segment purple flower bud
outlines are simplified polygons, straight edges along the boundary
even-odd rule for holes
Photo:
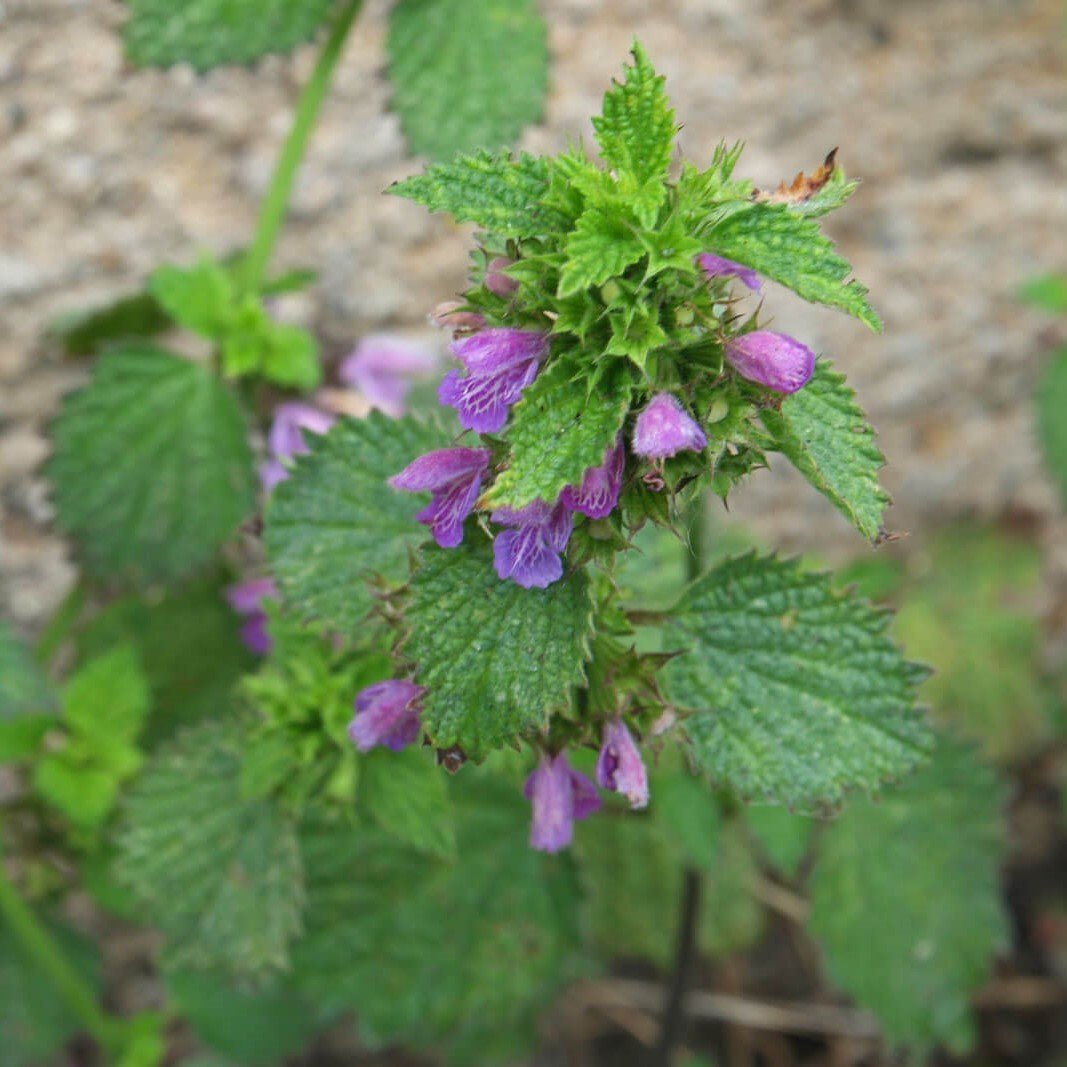
[[[602,465],[586,469],[579,487],[568,486],[561,493],[560,500],[569,509],[583,514],[592,519],[606,518],[616,506],[620,494],[625,464],[625,451],[621,436],[607,452]]]
[[[510,407],[520,398],[524,389],[536,376],[540,363],[548,353],[548,337],[541,333],[504,328],[490,328],[453,342],[452,351],[469,373],[461,378],[458,371],[448,372],[437,391],[440,402],[456,409],[462,427],[481,433],[495,433],[505,425]]]
[[[461,310],[464,306],[461,301],[454,300],[443,302],[437,305],[429,315],[430,323],[439,328],[457,331],[474,331],[482,329],[486,324],[485,318],[479,313]]]
[[[585,776],[571,769],[564,754],[560,753],[556,757],[543,756],[538,766],[527,778],[524,788],[524,796],[532,802],[533,812],[530,845],[535,849],[553,854],[569,846],[573,837],[573,822],[587,817],[601,807],[594,783]]]
[[[524,588],[545,588],[562,577],[563,569],[561,555],[569,540],[572,524],[572,514],[561,502],[552,507],[538,500],[519,510],[503,509],[493,512],[491,516],[493,521],[512,528],[497,534],[493,546],[495,571],[502,580],[511,579]]]
[[[273,645],[267,630],[267,617],[263,609],[263,600],[277,598],[277,589],[273,580],[268,578],[250,580],[235,584],[227,588],[225,595],[230,606],[237,614],[246,617],[240,631],[241,641],[256,655],[266,655]]]
[[[374,334],[364,338],[350,355],[340,363],[338,373],[341,382],[358,390],[372,406],[393,417],[400,417],[404,412],[411,377],[428,374],[436,364],[433,353],[423,345],[398,336],[386,334]]]
[[[642,809],[648,805],[649,791],[647,773],[639,750],[628,728],[617,716],[604,725],[602,744],[596,766],[596,781],[601,788],[621,793],[629,800],[633,809]]]
[[[633,451],[638,455],[656,459],[668,458],[684,450],[700,451],[707,445],[706,436],[697,423],[686,413],[677,399],[669,393],[657,393],[637,417],[632,438]]]
[[[698,263],[710,280],[716,277],[736,277],[751,290],[757,292],[761,290],[761,281],[756,271],[728,259],[712,254],[703,254],[697,257]]]
[[[270,458],[260,467],[260,478],[263,489],[269,493],[280,481],[284,481],[289,474],[285,461],[310,451],[303,433],[308,432],[319,435],[327,433],[336,420],[336,416],[306,403],[293,401],[280,404],[275,410],[272,424],[268,434],[267,445]]]
[[[725,358],[741,376],[780,393],[791,394],[802,388],[812,376],[815,366],[815,357],[810,349],[787,335],[767,330],[759,330],[733,338],[725,345]]]
[[[493,294],[503,298],[508,297],[518,289],[519,285],[518,281],[503,272],[515,261],[506,257],[495,257],[488,263],[485,279],[485,286]]]
[[[412,492],[428,491],[432,493],[431,503],[416,516],[418,521],[430,527],[436,542],[442,548],[454,548],[462,542],[464,521],[474,508],[490,458],[488,449],[450,448],[430,452],[416,459],[402,471],[388,480],[388,484],[397,489]]]
[[[356,713],[348,728],[348,735],[359,751],[365,752],[380,745],[399,751],[416,740],[420,730],[418,702],[426,690],[407,680],[386,680],[365,688],[356,696],[354,704]]]

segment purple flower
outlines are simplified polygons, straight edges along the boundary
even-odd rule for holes
[[[363,689],[355,698],[355,715],[348,727],[348,735],[359,751],[365,752],[380,745],[399,751],[417,739],[420,729],[418,702],[426,690],[409,681],[393,679],[376,683]]]
[[[495,257],[488,263],[485,279],[485,286],[491,293],[502,298],[507,298],[519,288],[519,282],[503,272],[515,261],[506,257]]]
[[[451,448],[433,451],[417,458],[402,471],[388,480],[388,484],[397,489],[413,492],[430,491],[432,495],[431,503],[416,516],[418,521],[430,527],[436,542],[442,548],[454,548],[462,542],[464,521],[473,509],[480,491],[482,478],[488,466],[490,453],[488,449]]]
[[[273,580],[268,578],[250,580],[235,584],[227,588],[225,595],[230,606],[237,614],[245,617],[240,632],[241,641],[256,655],[266,655],[272,647],[272,642],[267,630],[267,617],[262,605],[264,600],[277,597],[277,589]]]
[[[410,377],[428,374],[436,364],[433,353],[425,346],[398,336],[386,334],[374,334],[364,338],[350,355],[341,362],[338,371],[340,382],[358,390],[372,406],[393,417],[399,417],[404,413],[406,397],[410,389]]]
[[[639,750],[629,730],[620,718],[616,717],[605,724],[603,732],[602,743],[596,766],[596,779],[599,786],[608,790],[618,792],[627,797],[633,809],[642,809],[648,805],[649,791],[647,773]]]
[[[677,399],[669,393],[657,393],[649,402],[636,419],[632,439],[633,451],[639,455],[656,459],[668,458],[684,450],[700,451],[708,444],[705,434],[693,419],[686,413]]]
[[[621,436],[607,452],[601,465],[586,470],[579,487],[567,486],[561,494],[560,500],[569,509],[583,514],[592,519],[606,518],[616,506],[620,493],[625,463],[625,451]]]
[[[462,427],[481,433],[495,433],[505,425],[510,406],[515,403],[536,375],[540,364],[548,353],[548,338],[544,334],[507,328],[490,328],[453,342],[451,351],[464,365],[468,375],[462,378],[457,370],[449,372],[442,381],[438,393],[440,402],[456,408]]]
[[[573,822],[587,817],[601,807],[594,783],[585,776],[571,769],[564,754],[560,753],[554,757],[543,756],[538,766],[527,778],[524,788],[524,796],[532,802],[533,811],[530,844],[534,849],[550,853],[555,853],[568,846],[573,839]]]
[[[698,263],[709,279],[720,277],[736,277],[751,290],[757,292],[761,290],[761,281],[756,271],[728,259],[712,254],[702,254],[697,257]]]
[[[493,546],[495,571],[502,580],[510,578],[523,588],[544,588],[561,578],[563,571],[561,555],[569,540],[572,524],[572,514],[561,502],[551,507],[539,500],[518,510],[504,509],[494,511],[491,516],[493,521],[512,528],[497,534]]]
[[[730,339],[725,346],[725,358],[741,376],[780,393],[791,394],[802,388],[812,376],[815,366],[815,357],[810,349],[789,336],[769,330],[759,330]]]
[[[287,402],[279,405],[274,412],[274,417],[267,439],[269,458],[260,468],[260,477],[263,488],[268,493],[280,482],[290,476],[285,461],[309,451],[304,435],[305,431],[317,434],[325,434],[337,419],[334,415],[302,402]]]

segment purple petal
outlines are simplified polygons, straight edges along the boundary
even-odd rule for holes
[[[488,263],[485,279],[485,286],[491,293],[502,298],[507,298],[519,288],[519,282],[503,272],[515,261],[506,257],[495,257]]]
[[[464,522],[469,514],[473,511],[480,492],[481,484],[480,474],[467,481],[459,481],[447,490],[436,492],[430,507],[420,513],[419,520],[430,526],[436,543],[443,548],[454,548],[462,542]]]
[[[289,477],[289,470],[278,459],[270,459],[260,465],[259,472],[260,481],[263,491],[268,494],[280,483]]]
[[[460,447],[432,451],[417,458],[398,474],[388,479],[388,484],[395,488],[412,492],[441,490],[460,480],[467,480],[474,476],[480,477],[488,467],[490,452],[486,449]]]
[[[267,630],[268,618],[263,612],[256,612],[251,614],[246,618],[239,631],[240,639],[251,652],[262,656],[268,654],[274,644]]]
[[[398,751],[416,740],[420,730],[418,702],[425,690],[409,681],[392,679],[380,682],[365,688],[355,698],[356,713],[348,728],[348,736],[360,751],[367,751],[379,745]]]
[[[452,343],[451,351],[471,375],[479,377],[496,374],[530,362],[539,363],[548,353],[549,337],[543,333],[506,328],[488,328]]]
[[[316,434],[325,434],[336,420],[335,416],[306,403],[296,402],[288,402],[279,405],[274,412],[273,422],[268,435],[268,449],[274,459],[285,459],[308,452],[308,447],[303,435],[304,430]]]
[[[394,417],[398,417],[403,414],[411,377],[428,374],[436,364],[433,353],[424,345],[394,335],[376,334],[364,338],[352,353],[341,362],[337,373],[341,382],[357,389],[371,405]]]
[[[596,785],[586,776],[571,769],[570,774],[572,793],[572,813],[575,820],[583,820],[600,809],[602,802],[597,792]]]
[[[539,365],[537,361],[528,361],[503,369],[499,373],[461,378],[458,371],[448,372],[439,386],[438,397],[441,403],[456,409],[461,426],[479,433],[494,433],[502,429],[507,420],[509,409],[521,396],[523,391],[536,377]]]
[[[596,765],[597,783],[604,789],[621,793],[629,800],[632,808],[639,809],[647,807],[649,796],[647,773],[639,750],[627,726],[618,717],[605,724],[601,748]]]
[[[712,254],[703,254],[697,257],[699,264],[709,279],[717,277],[736,277],[751,290],[757,292],[761,290],[761,281],[757,272],[731,260]]]
[[[613,447],[609,449],[601,466],[587,468],[579,487],[569,486],[563,490],[560,500],[569,509],[583,514],[592,519],[601,519],[607,517],[617,504],[621,488],[625,462],[625,451],[620,437]]]
[[[815,355],[809,348],[787,335],[767,330],[760,330],[733,338],[725,346],[725,358],[741,376],[778,392],[790,394],[802,388],[812,376],[815,366]]]
[[[684,410],[676,398],[668,393],[659,393],[654,396],[637,418],[633,432],[632,447],[636,454],[652,458],[668,458],[684,450],[700,451],[708,444],[705,434],[697,424]]]
[[[497,574],[502,580],[511,579],[524,588],[544,588],[561,578],[563,571],[562,561],[558,550],[553,549],[546,539],[546,528],[542,526],[528,526],[515,529],[508,529],[498,534],[493,542],[494,566]]]
[[[225,592],[226,599],[231,608],[240,615],[249,615],[260,611],[263,599],[277,598],[277,586],[272,578],[266,577],[257,579],[251,579],[229,586]]]
[[[586,777],[571,770],[565,756],[561,753],[554,757],[543,756],[538,766],[527,779],[524,788],[524,795],[531,801],[533,809],[530,843],[533,848],[550,853],[555,853],[568,846],[573,839],[573,820],[585,818],[599,807],[599,800],[592,782]]]

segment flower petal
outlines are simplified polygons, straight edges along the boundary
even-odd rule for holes
[[[654,396],[638,416],[634,427],[632,443],[633,450],[636,454],[652,458],[668,458],[683,450],[700,451],[706,446],[707,440],[703,431],[695,421],[686,413],[677,399],[669,393],[659,393]]]
[[[741,376],[780,393],[791,394],[802,388],[812,376],[815,366],[815,354],[802,343],[787,335],[767,330],[759,330],[733,338],[725,345],[725,358]]]

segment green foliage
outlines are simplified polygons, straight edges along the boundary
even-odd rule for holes
[[[1036,412],[1038,436],[1047,466],[1059,489],[1063,503],[1067,508],[1067,420],[1064,416],[1067,411],[1067,346],[1053,354],[1039,381],[1036,397]]]
[[[594,391],[587,395],[578,360],[559,359],[530,385],[514,409],[506,434],[511,451],[510,464],[500,475],[485,498],[486,506],[519,508],[537,499],[554,504],[564,486],[580,484],[586,469],[602,464],[607,451],[614,445],[630,405],[633,383],[626,366],[605,377]]]
[[[25,951],[6,922],[0,922],[0,1032],[3,1036],[3,1046],[0,1050],[0,1063],[5,1067],[31,1067],[54,1057],[80,1028],[80,1022],[57,992],[53,981]],[[99,989],[98,963],[94,947],[76,932],[57,923],[48,923],[48,932],[62,953],[92,988]]]
[[[994,953],[1007,942],[1008,929],[1000,902],[998,869],[1003,856],[1001,809],[1003,795],[993,773],[963,747],[943,740],[931,763],[898,789],[887,792],[877,804],[857,798],[825,832],[811,886],[811,928],[826,952],[827,969],[837,985],[878,1016],[889,1042],[922,1050],[943,1042],[960,1054],[975,1040],[967,1000],[989,971]]]
[[[797,563],[750,555],[724,563],[690,586],[667,622],[665,647],[680,652],[662,672],[668,696],[686,716],[682,727],[697,766],[717,785],[729,786],[742,795],[805,810],[839,802],[849,788],[871,791],[913,769],[932,749],[932,735],[915,708],[915,688],[926,671],[905,661],[886,633],[889,618],[847,594],[834,592],[827,575],[802,572]]]
[[[177,5],[169,0],[127,0],[131,13],[124,30],[127,55],[137,65],[167,66],[185,62],[201,71],[225,64],[246,64],[266,54],[287,52],[313,35],[326,19],[334,5],[334,0],[187,0]]]
[[[107,348],[157,335],[172,325],[170,317],[152,294],[145,290],[122,297],[106,305],[65,315],[51,325],[49,331],[60,343],[65,354],[69,356],[82,356],[95,355]]]
[[[54,721],[55,698],[46,679],[33,661],[29,653],[4,623],[0,620],[0,762],[25,758],[35,751],[42,737]]]
[[[537,1013],[575,972],[577,886],[568,858],[547,858],[529,849],[527,842],[529,808],[512,782],[465,769],[455,783],[459,862],[449,863],[401,847],[390,833],[354,829],[339,821],[310,820],[300,833],[308,877],[308,931],[294,951],[296,982],[308,998],[326,1010],[356,1009],[363,1038],[373,1043],[400,1039],[417,1048],[446,1042],[452,1062],[483,1065],[529,1051]]]
[[[589,584],[583,572],[574,572],[545,589],[526,589],[496,577],[487,544],[480,540],[473,548],[469,542],[453,550],[426,549],[422,565],[413,575],[405,617],[409,634],[402,651],[416,664],[415,681],[427,688],[422,721],[433,743],[440,748],[459,746],[476,761],[525,732],[544,728],[550,712],[570,704],[572,688],[581,682],[592,629],[592,608]]]
[[[848,201],[858,188],[860,183],[856,180],[849,180],[840,166],[835,166],[831,175],[818,191],[806,198],[788,205],[794,212],[810,217],[819,217],[838,209]]]
[[[884,464],[884,457],[875,443],[874,433],[843,376],[833,370],[827,360],[819,359],[813,377],[802,390],[785,398],[779,409],[765,408],[760,414],[777,447],[818,491],[828,498],[864,536],[871,540],[877,539],[882,526],[882,515],[890,499],[878,482],[878,472]]]
[[[54,485],[58,526],[78,540],[86,568],[96,577],[109,578],[132,574],[145,580],[174,579],[206,562],[253,506],[254,478],[243,416],[235,398],[202,367],[148,344],[128,347],[102,357],[89,384],[67,398],[53,427],[54,453],[46,469]]]
[[[1050,274],[1029,280],[1020,290],[1020,297],[1026,302],[1043,310],[1055,313],[1067,313],[1067,275]]]
[[[413,151],[439,158],[480,148],[492,149],[515,139],[523,127],[539,118],[548,81],[548,58],[545,27],[534,0],[399,0],[390,14],[388,44],[394,108]]]
[[[167,935],[173,966],[218,970],[246,980],[283,970],[289,961],[289,944],[300,929],[304,898],[302,865],[294,825],[271,798],[246,798],[241,791],[241,769],[246,737],[238,723],[230,723],[206,722],[183,730],[147,767],[130,792],[119,837],[118,878],[134,892],[145,917]]]
[[[809,849],[816,824],[812,819],[795,814],[783,808],[766,806],[752,806],[745,809],[744,820],[762,852],[774,867],[788,877],[795,877]]]
[[[209,259],[203,259],[191,268],[182,268],[168,264],[157,269],[149,280],[148,290],[172,321],[194,332],[207,337],[218,337],[225,331],[235,299],[235,286],[228,272],[220,265]]]
[[[551,170],[551,161],[521,153],[513,158],[509,153],[481,151],[466,155],[458,155],[450,162],[433,165],[422,173],[393,184],[388,191],[427,207],[431,212],[447,212],[458,222],[472,222],[481,227],[509,237],[533,237],[554,223],[553,213],[541,202],[547,191]]]
[[[632,225],[596,208],[591,208],[582,215],[567,241],[566,248],[567,261],[560,278],[558,296],[562,298],[601,284],[618,275],[643,257],[645,250]]]
[[[80,830],[97,830],[104,824],[113,809],[121,785],[140,769],[142,757],[136,742],[149,706],[148,687],[133,649],[123,645],[90,661],[78,670],[63,689],[61,721],[65,729],[62,736],[34,766],[33,784],[37,792]]]
[[[845,282],[852,266],[836,252],[831,241],[822,234],[814,220],[797,214],[786,205],[754,203],[730,214],[707,233],[708,248],[720,255],[745,265],[791,289],[804,299],[840,309],[856,317],[874,331],[881,331],[881,322],[866,300],[867,290],[856,281]]]

